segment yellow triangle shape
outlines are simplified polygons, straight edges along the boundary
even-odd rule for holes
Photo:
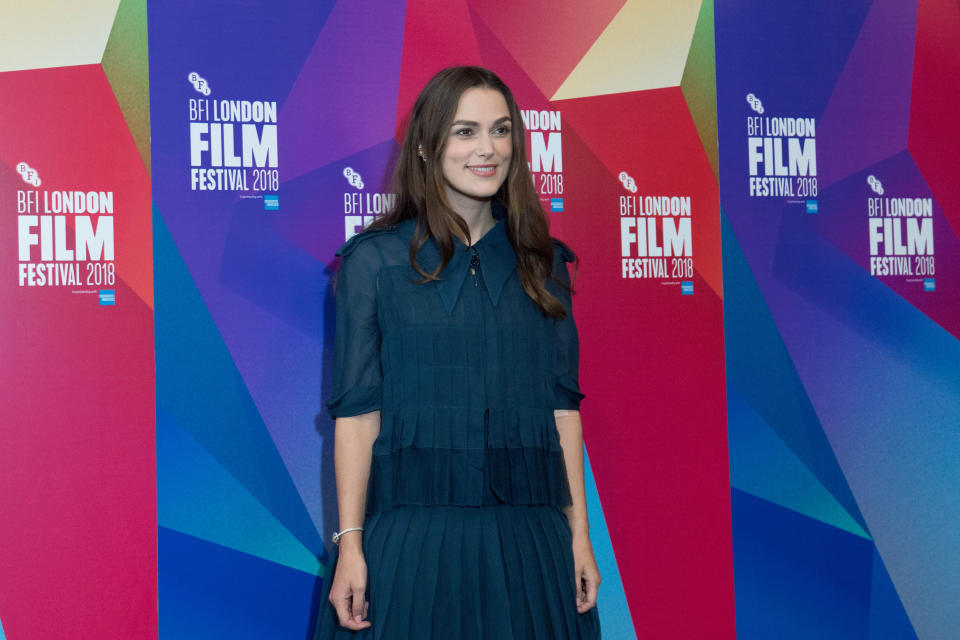
[[[100,63],[120,0],[33,0],[6,2],[0,22],[0,72],[7,71],[93,64]]]
[[[680,84],[702,0],[678,0],[668,3],[656,0],[628,0],[550,100],[559,100],[677,86]]]

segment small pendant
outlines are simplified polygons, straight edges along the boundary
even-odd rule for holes
[[[470,271],[474,278],[475,286],[478,286],[479,283],[476,274],[476,269],[479,265],[480,260],[479,255],[474,248],[474,250],[470,262]]]

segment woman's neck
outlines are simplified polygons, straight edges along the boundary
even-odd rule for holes
[[[466,223],[470,234],[470,243],[467,243],[466,239],[460,238],[466,244],[473,244],[480,240],[496,223],[492,213],[491,203],[488,199],[487,201],[471,201],[467,203],[457,203],[455,210]]]

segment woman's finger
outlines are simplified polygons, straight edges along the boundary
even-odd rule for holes
[[[352,628],[350,625],[352,621],[350,615],[349,602],[349,598],[344,598],[340,599],[337,599],[334,603],[338,619],[340,625],[345,627]]]
[[[352,594],[342,601],[343,611],[341,621],[341,626],[351,630],[360,630],[372,626],[370,622],[365,620],[361,620],[359,616],[355,616],[353,613]],[[338,618],[342,615],[338,611]]]
[[[591,607],[596,604],[598,592],[598,582],[594,576],[587,575],[584,580],[585,586],[585,602]]]
[[[580,573],[581,592],[578,598],[578,612],[582,614],[589,610],[596,605],[598,594],[598,589],[600,578],[598,574],[585,567]]]
[[[352,599],[351,614],[354,621],[358,623],[361,622],[364,616],[365,601],[364,594],[364,589],[355,587],[351,591]]]

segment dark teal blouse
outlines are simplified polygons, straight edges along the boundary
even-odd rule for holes
[[[566,307],[568,317],[558,320],[545,316],[522,288],[517,272],[517,260],[506,232],[503,208],[494,207],[495,226],[470,248],[456,238],[454,255],[435,282],[415,284],[421,277],[410,267],[409,249],[416,222],[411,219],[387,229],[361,231],[336,252],[343,258],[336,277],[336,324],[334,384],[327,408],[333,417],[346,417],[381,409],[381,430],[374,443],[366,514],[401,505],[552,504],[561,508],[572,502],[553,412],[557,409],[578,409],[583,396],[578,386],[578,340],[569,291],[550,279],[545,285]],[[554,243],[554,278],[569,286],[567,265],[574,255],[559,240]],[[441,262],[438,245],[430,239],[418,253],[418,263],[429,273]]]

